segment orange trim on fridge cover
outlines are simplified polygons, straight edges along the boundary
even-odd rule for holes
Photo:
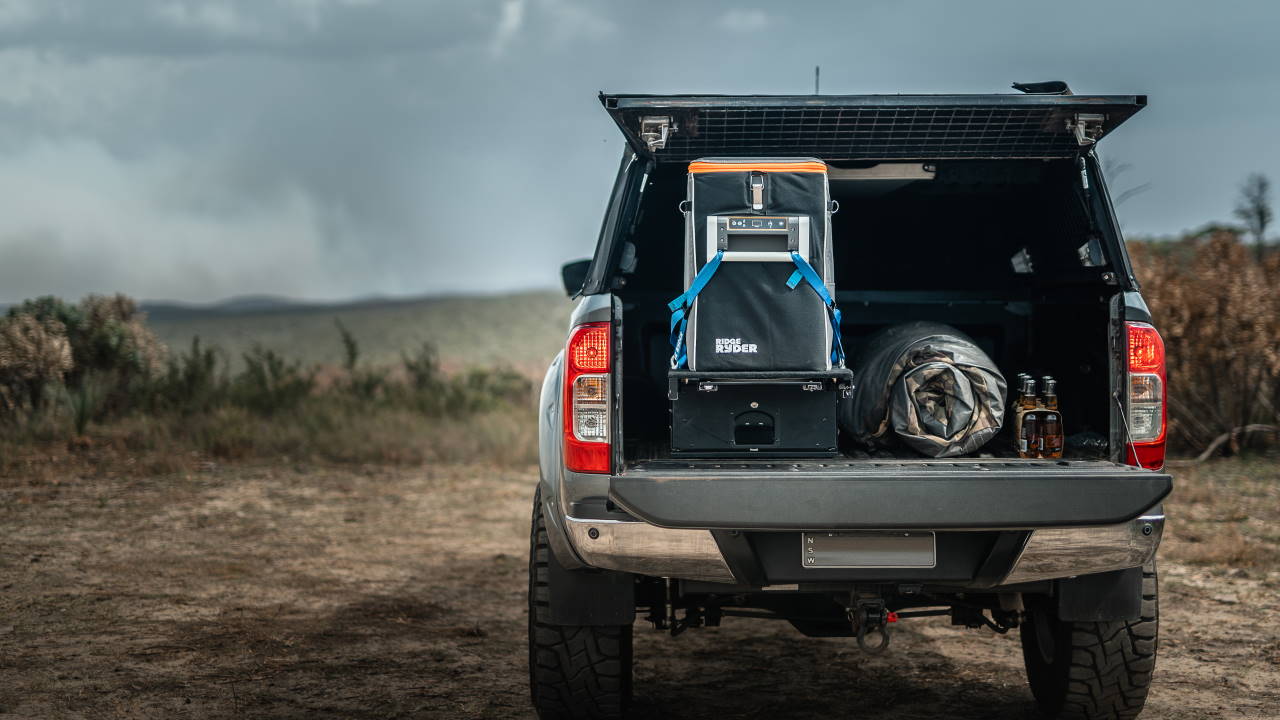
[[[689,173],[736,172],[749,172],[753,171],[764,172],[821,173],[827,173],[827,167],[824,163],[815,161],[799,162],[756,162],[726,163],[695,161],[689,165]]]

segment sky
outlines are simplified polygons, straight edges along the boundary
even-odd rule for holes
[[[823,93],[1004,93],[1013,81],[1067,80],[1077,93],[1149,94],[1149,106],[1101,143],[1100,155],[1128,168],[1110,178],[1113,193],[1151,183],[1117,208],[1126,233],[1161,235],[1229,219],[1240,183],[1252,171],[1280,178],[1280,41],[1280,3],[1128,2],[711,2],[521,0],[0,0],[0,302],[51,293],[74,298],[92,292],[124,292],[140,298],[204,302],[249,293],[321,300],[557,287],[560,263],[590,255],[624,142],[596,98],[597,92],[809,93],[816,65],[821,65]]]

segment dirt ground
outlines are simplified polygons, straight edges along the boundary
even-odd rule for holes
[[[529,507],[534,473],[460,466],[415,470],[210,467],[188,476],[130,479],[69,479],[61,483],[0,481],[0,718],[183,718],[333,717],[531,718],[527,695],[524,597]],[[637,623],[636,718],[1034,718],[1016,637],[949,627],[944,619],[904,620],[887,655],[865,656],[848,640],[807,640],[783,623],[726,618],[724,626],[670,637]],[[1280,571],[1207,568],[1165,560],[1162,564],[1162,634],[1156,681],[1145,718],[1280,718]]]

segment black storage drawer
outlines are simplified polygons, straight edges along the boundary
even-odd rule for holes
[[[832,457],[837,454],[837,406],[846,386],[833,376],[802,379],[790,378],[721,378],[691,377],[694,373],[672,371],[672,451],[674,455],[690,457],[720,457],[735,456],[772,457],[805,456]]]

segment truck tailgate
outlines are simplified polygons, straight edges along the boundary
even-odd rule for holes
[[[658,460],[638,463],[611,477],[610,498],[635,516],[659,527],[758,530],[934,528],[938,529],[1021,528],[1114,524],[1133,519],[1159,503],[1173,488],[1170,475],[1104,461],[957,459],[949,460],[713,461]]]

